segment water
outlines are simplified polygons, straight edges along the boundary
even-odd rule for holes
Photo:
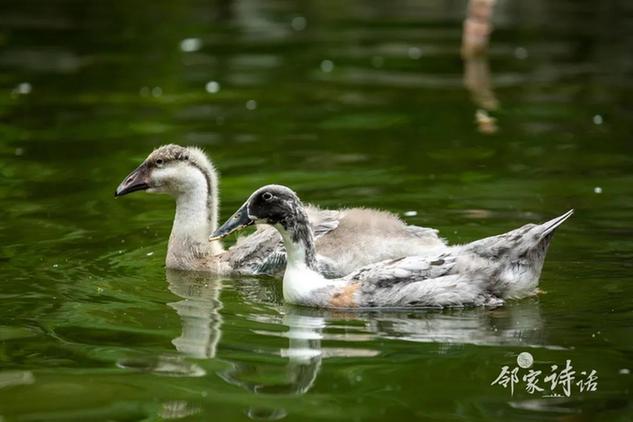
[[[470,91],[464,86],[464,65],[458,55],[465,2],[310,2],[299,5],[289,1],[85,2],[62,0],[54,2],[8,1],[0,2],[0,239],[0,421],[209,419],[218,420],[537,420],[630,420],[633,416],[632,382],[633,358],[633,242],[632,73],[633,9],[626,1],[499,2],[489,60],[471,63],[469,75],[483,75]],[[115,185],[155,147],[167,141],[204,146],[221,172],[222,217],[227,217],[255,187],[272,182],[291,185],[307,201],[329,207],[366,206],[390,209],[415,224],[437,227],[450,242],[465,242],[556,216],[573,207],[578,212],[556,234],[541,278],[544,294],[493,310],[478,309],[354,314],[303,309],[284,305],[278,281],[272,278],[222,279],[164,271],[163,262],[174,206],[170,198],[137,193],[114,201]],[[513,392],[492,384],[504,365],[515,367],[517,353],[529,351],[543,374],[569,359],[577,372],[597,370],[597,391],[580,393],[575,385],[570,397],[544,398],[542,393],[528,394],[521,380]]]

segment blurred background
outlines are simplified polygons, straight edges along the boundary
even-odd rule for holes
[[[631,274],[633,254],[633,3],[625,0],[370,1],[202,0],[172,1],[0,0],[0,420],[153,420],[175,418],[237,420],[413,419],[628,420],[632,416],[633,318]],[[173,199],[139,193],[114,201],[113,189],[154,147],[171,142],[204,147],[221,173],[221,218],[225,218],[258,186],[272,182],[290,185],[304,200],[327,207],[366,206],[392,210],[410,223],[438,228],[451,243],[465,242],[554,217],[573,207],[577,214],[556,233],[542,276],[543,296],[491,311],[473,310],[398,314],[342,315],[283,306],[276,279],[214,280],[165,274],[163,262],[173,214]],[[542,369],[569,359],[580,368],[598,370],[599,391],[552,400],[491,386],[502,365],[513,365],[517,353],[528,348]]]

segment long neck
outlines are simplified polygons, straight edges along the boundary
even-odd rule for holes
[[[175,267],[179,268],[188,267],[187,263],[195,259],[199,259],[209,255],[217,255],[223,251],[221,241],[208,242],[208,237],[217,227],[217,210],[218,206],[217,191],[217,176],[212,169],[203,169],[199,168],[194,172],[198,173],[186,190],[178,194],[176,198],[176,211],[168,246],[167,261],[169,267]]]
[[[317,271],[316,253],[312,231],[309,225],[309,221],[307,215],[303,209],[296,209],[292,215],[276,225],[276,227],[282,236],[287,254],[287,269],[302,267]]]
[[[205,176],[207,183],[207,199],[206,204],[209,233],[213,232],[217,229],[218,223],[218,218],[219,200],[218,189],[219,183],[217,173],[213,167],[206,169],[201,169]],[[219,245],[221,250],[221,242],[213,243]]]

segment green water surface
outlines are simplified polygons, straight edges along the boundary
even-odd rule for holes
[[[485,75],[475,88],[464,86],[465,65],[459,53],[466,1],[301,1],[269,0],[165,1],[1,0],[0,5],[0,421],[269,420],[308,421],[484,420],[625,421],[633,419],[633,76],[633,6],[628,1],[498,1],[489,56],[471,64]],[[496,309],[357,313],[341,313],[297,308],[283,304],[279,280],[271,278],[224,279],[165,271],[164,257],[174,209],[172,198],[139,193],[114,200],[113,189],[155,146],[170,142],[204,147],[221,173],[221,216],[226,219],[254,189],[265,183],[287,183],[306,200],[326,207],[365,206],[392,210],[410,223],[438,228],[451,243],[466,242],[577,210],[555,235],[541,278],[543,294]],[[522,379],[511,389],[493,383],[504,366],[514,369],[519,352],[529,352],[544,376],[569,360],[577,375],[570,396],[547,397],[549,385],[540,379],[545,392],[528,392]],[[478,130],[475,111],[487,108],[496,121],[496,133]],[[593,369],[598,376],[596,390],[580,392],[575,383]]]

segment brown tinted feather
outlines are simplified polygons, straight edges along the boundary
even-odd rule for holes
[[[360,283],[355,282],[346,286],[337,292],[333,294],[330,300],[331,307],[342,308],[352,308],[358,306],[357,302],[354,297],[356,292],[360,287]]]

